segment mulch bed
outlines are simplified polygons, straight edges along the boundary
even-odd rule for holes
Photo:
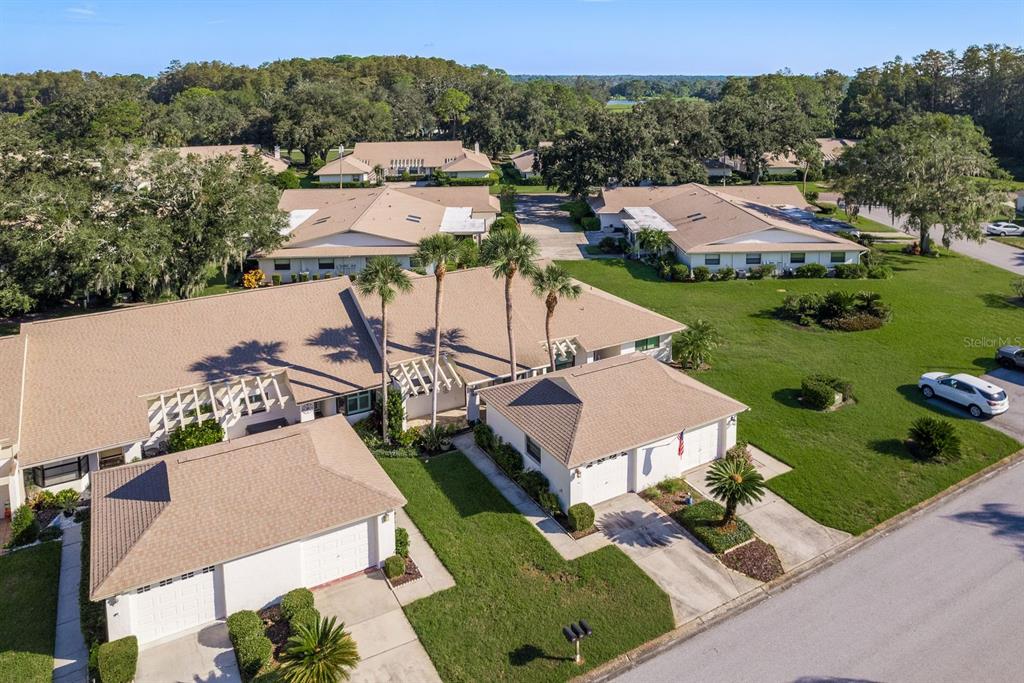
[[[265,628],[265,635],[273,643],[272,666],[276,666],[279,662],[279,658],[287,641],[291,634],[291,628],[289,622],[283,616],[279,605],[275,605],[259,610],[258,614],[263,621]]]
[[[422,575],[415,563],[411,557],[405,557],[405,573],[402,575],[393,579],[389,579],[389,581],[393,587],[397,587],[418,579],[422,577]]]
[[[62,514],[61,510],[53,508],[46,508],[36,511],[36,518],[39,525],[40,529],[46,528],[53,520]]]
[[[694,505],[704,499],[701,495],[684,483],[684,490],[673,493],[665,493],[655,487],[651,487],[658,493],[653,497],[646,495],[642,495],[642,497],[655,505],[667,514],[671,515],[687,507],[683,502],[689,490]]]
[[[755,537],[754,539],[720,555],[721,560],[726,566],[763,582],[768,582],[784,573],[783,567],[773,546]]]

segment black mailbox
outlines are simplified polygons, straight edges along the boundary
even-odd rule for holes
[[[579,625],[583,632],[584,636],[589,636],[593,634],[592,630],[588,623],[584,620],[580,618]]]
[[[575,642],[577,639],[577,637],[573,630],[568,627],[563,627],[562,632],[568,642],[571,643]]]

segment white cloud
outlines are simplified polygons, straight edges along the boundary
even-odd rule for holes
[[[66,14],[73,18],[86,19],[96,15],[96,11],[87,6],[73,6],[65,8]]]

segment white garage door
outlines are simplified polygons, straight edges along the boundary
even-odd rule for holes
[[[371,564],[370,543],[370,519],[338,530],[327,533],[304,542],[302,549],[304,584],[310,587],[319,585],[366,569]]]
[[[629,485],[629,455],[627,451],[622,453],[587,465],[582,468],[582,477],[587,494],[585,501],[593,505],[617,496],[627,492]]]
[[[201,571],[156,584],[131,595],[131,614],[132,628],[140,643],[149,642],[217,619],[215,570],[205,571]]]
[[[717,422],[694,430],[684,432],[683,472],[713,460],[718,456],[718,442],[719,426]]]

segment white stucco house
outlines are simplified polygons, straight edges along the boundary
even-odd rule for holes
[[[691,183],[677,186],[606,188],[590,203],[605,232],[623,232],[627,241],[636,245],[636,236],[644,229],[662,230],[669,236],[678,261],[690,267],[704,266],[713,271],[729,266],[740,272],[765,264],[774,264],[779,270],[794,269],[804,264],[817,263],[830,267],[841,264],[858,263],[865,248],[856,243],[812,226],[814,215],[806,211],[807,202],[794,186],[732,186],[720,188]]]
[[[479,151],[479,145],[474,145],[474,150],[466,149],[461,141],[455,140],[430,141],[357,142],[350,157],[371,169],[382,167],[386,176],[399,176],[405,173],[412,175],[431,175],[439,170],[454,178],[486,178],[494,169],[488,157]]]
[[[109,640],[134,634],[142,645],[225,617],[241,609],[260,609],[274,603],[292,588],[318,586],[379,566],[395,551],[395,513],[406,501],[343,417],[336,416],[100,471],[93,477],[90,549],[90,599],[105,604]]]
[[[288,213],[287,242],[272,252],[253,255],[269,281],[277,274],[285,284],[301,274],[322,276],[355,274],[363,269],[368,258],[378,255],[393,256],[406,268],[410,268],[420,239],[439,232],[446,232],[461,238],[482,239],[500,211],[500,202],[483,186],[457,187],[399,187],[386,186],[372,188],[284,190],[278,208]]]
[[[543,148],[550,147],[553,143],[549,141],[541,141],[538,145],[537,149],[527,149],[515,154],[510,157],[510,161],[514,167],[524,179],[539,179],[541,176],[536,167],[536,162],[538,155],[538,150]]]
[[[177,153],[183,158],[195,156],[203,160],[207,160],[225,156],[240,158],[243,154],[258,155],[261,159],[273,173],[279,173],[289,168],[289,162],[282,158],[279,147],[274,147],[273,152],[267,152],[261,149],[259,145],[237,144],[239,145],[210,145],[186,146],[174,148]]]
[[[541,376],[495,386],[480,391],[486,422],[500,438],[520,451],[525,467],[543,472],[564,510],[577,503],[596,504],[625,493],[639,491],[720,457],[736,442],[737,416],[748,407],[645,354],[631,353]]]
[[[319,182],[327,184],[348,183],[358,183],[375,182],[377,179],[372,167],[356,158],[352,153],[326,163],[314,175]]]
[[[449,271],[445,278],[445,302],[441,368],[436,382],[432,380],[435,279],[431,276],[412,277],[412,291],[397,297],[388,307],[389,370],[396,387],[403,392],[407,417],[411,419],[431,414],[432,392],[437,390],[439,411],[458,411],[471,420],[479,419],[479,392],[486,387],[509,381],[508,341],[505,324],[504,280],[495,279],[487,267]],[[666,361],[670,358],[672,336],[685,328],[681,323],[579,282],[583,292],[577,300],[559,302],[550,330],[558,367],[581,366],[595,361],[638,351]],[[519,276],[513,280],[514,320],[518,378],[548,373],[549,361],[545,338],[545,305],[533,295],[530,281]],[[360,311],[379,348],[380,299],[354,292]]]

